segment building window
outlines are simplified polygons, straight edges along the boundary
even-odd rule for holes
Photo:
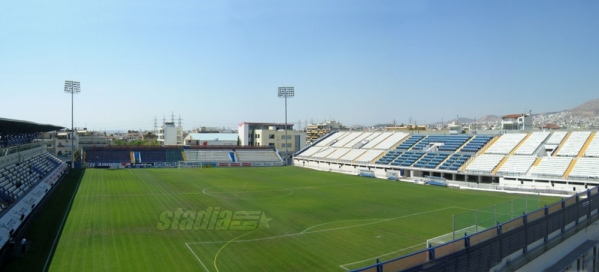
[[[269,143],[268,146],[271,147],[275,147],[275,144],[273,143]]]
[[[258,138],[256,139],[260,138],[260,134],[255,134],[255,138]]]
[[[269,139],[275,139],[275,135],[273,134],[269,134]]]

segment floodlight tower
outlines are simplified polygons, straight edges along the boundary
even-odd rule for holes
[[[278,97],[286,99],[285,100],[285,152],[285,163],[287,166],[288,160],[288,143],[287,126],[288,128],[287,121],[287,98],[291,98],[294,97],[294,87],[278,87]]]
[[[75,81],[70,81],[66,80],[65,83],[64,88],[64,92],[66,93],[70,93],[71,95],[72,108],[71,113],[72,120],[71,135],[71,168],[74,168],[74,141],[75,137],[74,128],[74,104],[73,102],[74,98],[74,94],[77,94],[81,92],[80,83],[81,82]]]

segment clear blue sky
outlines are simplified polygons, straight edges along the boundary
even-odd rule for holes
[[[337,120],[347,125],[416,121],[422,123],[451,119],[456,116],[473,118],[488,114],[502,115],[530,110],[537,113],[567,109],[599,96],[599,1],[483,1],[337,0],[257,1],[245,0],[223,1],[180,0],[24,1],[0,2],[0,117],[70,126],[70,95],[63,93],[64,79],[81,81],[82,93],[75,96],[75,126],[97,129],[152,129],[155,117],[181,114],[185,130],[200,126],[222,126],[234,128],[241,122],[284,122],[284,100],[277,97],[277,86],[295,86],[296,96],[288,101],[288,122]]]

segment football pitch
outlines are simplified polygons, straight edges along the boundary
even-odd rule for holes
[[[338,271],[355,269],[373,264],[377,257],[382,261],[394,258],[425,248],[426,240],[452,231],[452,215],[503,203],[523,196],[503,193],[462,190],[316,171],[295,167],[264,168],[152,169],[87,169],[76,194],[50,264],[50,271]],[[541,205],[554,202],[559,199],[541,197]]]

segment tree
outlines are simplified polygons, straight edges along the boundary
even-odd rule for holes
[[[81,157],[81,152],[83,152],[79,149],[77,150],[75,150],[74,155],[74,160],[75,162],[80,161]]]

